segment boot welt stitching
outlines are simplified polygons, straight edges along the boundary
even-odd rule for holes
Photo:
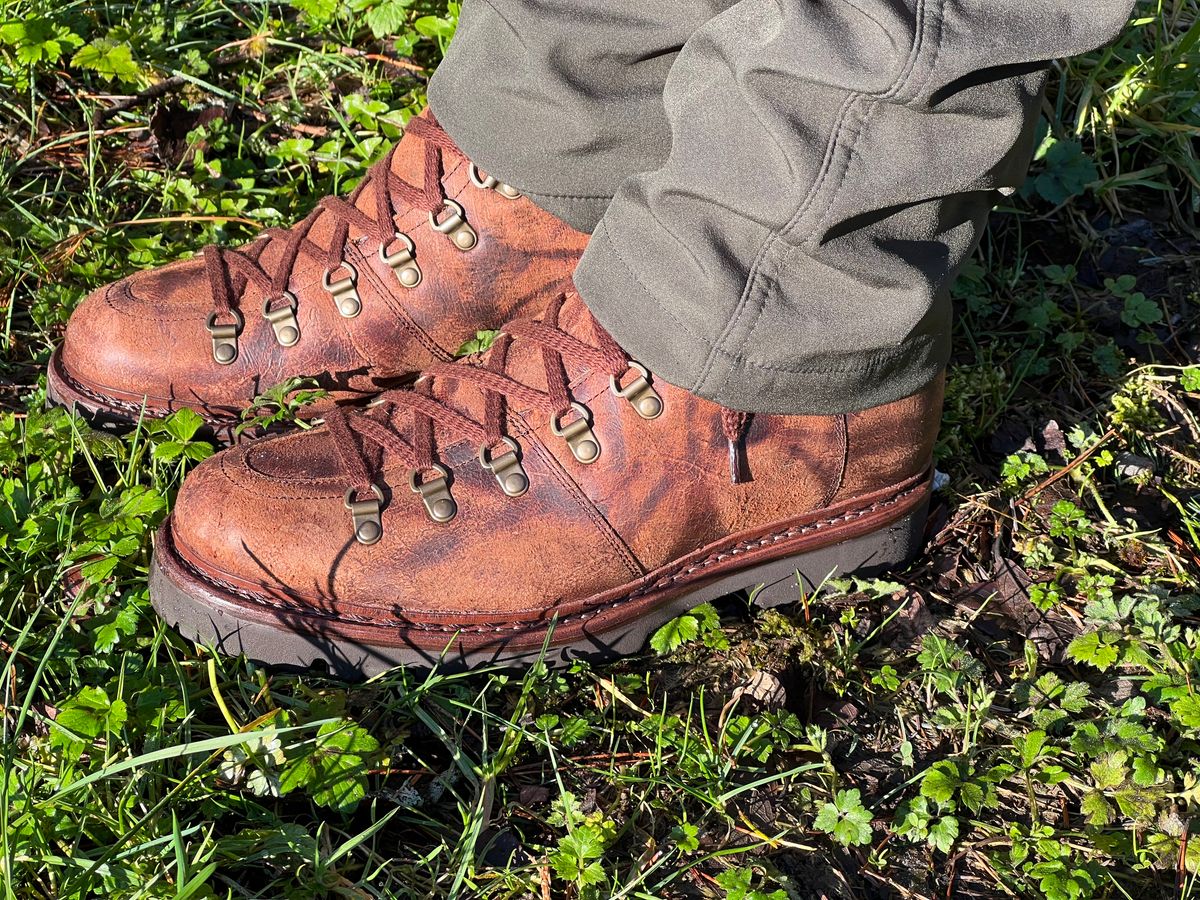
[[[60,366],[57,374],[74,390],[97,402],[109,407],[132,413],[136,416],[144,413],[151,418],[160,418],[169,415],[172,411],[168,406],[153,405],[148,401],[144,404],[108,396],[76,380],[64,367]],[[217,416],[195,409],[182,402],[179,408],[186,407],[200,415],[208,424],[222,426],[239,424],[241,419]]]
[[[851,522],[875,512],[895,506],[914,494],[925,490],[926,483],[922,482],[889,499],[811,524],[774,533],[755,540],[741,542],[725,550],[716,552],[699,562],[622,597],[593,609],[561,617],[556,620],[558,624],[583,622],[684,580],[697,572],[737,555],[752,552],[788,539],[818,532],[833,525]],[[337,614],[289,603],[239,587],[203,572],[182,556],[176,555],[176,559],[188,572],[206,584],[226,591],[257,605],[314,618],[380,627],[380,623],[367,617],[347,614]],[[447,634],[496,634],[531,630],[550,622],[543,620],[512,624],[453,625],[434,623],[406,622],[383,626],[395,630],[411,630]]]
[[[163,407],[153,406],[147,402],[146,404],[137,404],[131,401],[123,400],[102,394],[78,382],[64,371],[60,373],[64,381],[73,389],[89,398],[107,406],[136,414],[140,414],[144,410],[149,415],[156,418],[168,414],[168,410]]]

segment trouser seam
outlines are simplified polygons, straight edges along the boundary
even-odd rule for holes
[[[852,127],[851,114],[857,105],[865,108],[858,116],[857,126],[841,165],[840,182],[821,216],[822,223],[844,186],[855,147],[863,132],[863,127],[880,102],[900,96],[911,80],[925,46],[927,0],[919,0],[916,9],[913,44],[906,63],[887,90],[876,95],[850,91],[841,109],[826,150],[826,158],[816,179],[795,213],[782,228],[769,234],[764,240],[751,266],[743,292],[716,342],[713,346],[691,391],[699,392],[711,375],[719,355],[748,362],[744,345],[740,353],[724,349],[739,324],[749,313],[753,318],[747,325],[747,336],[753,333],[765,305],[765,296],[760,296],[756,305],[751,300],[760,293],[761,269],[771,252],[785,240],[785,236],[796,230],[820,195],[821,190],[832,176],[837,151],[848,129]],[[942,33],[939,27],[935,44],[940,46]],[[920,84],[925,84],[931,74],[931,68]],[[929,5],[936,4],[940,0],[928,0]],[[753,305],[758,307],[751,313],[749,308]]]
[[[917,83],[906,83],[905,87],[897,90],[895,97],[901,104],[906,104],[921,93],[932,78],[937,66],[944,41],[944,7],[946,0],[929,0],[929,7],[924,4],[920,7],[920,19],[918,23],[921,33],[925,30],[926,16],[930,21],[929,28],[932,33],[932,45],[929,63],[922,78]],[[915,70],[917,57],[914,53],[912,64]],[[910,88],[906,93],[905,88]]]
[[[645,295],[662,311],[670,318],[672,322],[689,335],[709,348],[713,347],[712,343],[689,327],[672,312],[669,304],[662,302],[641,279],[635,269],[624,256],[612,236],[606,219],[602,219],[597,227],[602,234],[612,255],[622,266]],[[584,297],[585,305],[588,298]]]
[[[926,335],[919,335],[897,347],[863,353],[855,352],[854,357],[867,359],[862,365],[833,365],[816,368],[797,368],[760,363],[719,348],[714,348],[713,354],[730,359],[745,368],[785,375],[814,375],[862,374],[876,370],[881,365],[894,359],[909,355],[914,349],[936,342],[937,337]]]
[[[875,115],[881,107],[880,100],[893,99],[902,104],[921,93],[932,77],[939,57],[944,35],[942,27],[943,19],[941,12],[945,0],[931,0],[918,8],[918,46],[930,46],[930,60],[922,76],[911,85],[896,85],[893,90],[871,100],[859,123],[859,129],[855,137],[855,144],[865,131],[871,117]],[[848,182],[849,162],[853,154],[852,146],[839,183],[835,189],[820,219],[813,228],[814,235],[823,234],[830,223],[830,215]],[[753,320],[747,323],[745,343],[751,344],[762,319],[764,304],[759,304]],[[781,253],[780,267],[792,256],[803,251],[804,244],[786,244]],[[915,69],[918,52],[913,51],[909,68],[910,77]],[[925,33],[927,24],[932,40],[921,43],[919,36]]]
[[[562,194],[545,192],[534,189],[527,189],[520,185],[517,185],[523,192],[531,196],[542,197],[552,199],[575,200],[612,200],[612,195],[607,193],[601,194]]]
[[[520,32],[492,0],[478,0],[490,8],[496,16],[502,20],[511,32],[515,35],[520,36]]]
[[[721,350],[723,354],[730,355],[723,347],[747,306],[758,282],[760,267],[764,258],[772,246],[776,236],[773,232],[764,239],[751,266],[743,291],[715,343],[710,345],[711,349],[702,369],[691,389],[698,393],[708,379],[715,364],[717,351]],[[845,122],[859,95],[849,92],[840,109],[826,152],[821,169],[794,217],[800,216],[815,199],[833,164],[837,147],[843,135]]]

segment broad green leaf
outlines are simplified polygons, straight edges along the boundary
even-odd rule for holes
[[[338,0],[289,0],[291,6],[300,11],[309,22],[318,26],[327,25],[335,19],[339,6]]]
[[[184,444],[177,441],[167,441],[154,446],[152,453],[153,458],[160,461],[169,461],[178,458],[184,450]]]
[[[1090,791],[1083,796],[1080,802],[1080,808],[1088,824],[1094,826],[1106,826],[1112,822],[1114,814],[1113,808],[1108,802],[1101,791]]]
[[[650,645],[654,651],[660,655],[664,655],[673,651],[683,644],[696,638],[699,633],[699,621],[688,613],[667,623],[658,629],[650,639]]]
[[[1039,730],[1035,730],[1030,732],[1022,738],[1015,740],[1014,745],[1018,751],[1021,766],[1026,769],[1032,768],[1042,757],[1047,738],[1046,732]]]
[[[105,39],[98,39],[80,48],[72,58],[72,64],[81,68],[92,70],[106,80],[118,79],[125,82],[134,83],[140,81],[140,69],[133,60],[130,45],[123,43],[118,43]]]
[[[1200,698],[1195,695],[1189,695],[1176,700],[1170,704],[1171,713],[1179,723],[1188,728],[1200,728]]]
[[[1161,323],[1163,319],[1163,313],[1160,305],[1139,292],[1125,299],[1121,318],[1124,323],[1132,328],[1138,328]]]
[[[959,836],[959,824],[957,818],[946,816],[939,819],[929,829],[928,844],[943,853],[948,853]]]
[[[179,441],[185,443],[193,439],[204,423],[202,417],[192,410],[185,407],[177,411],[164,421],[164,428]]]
[[[10,22],[0,25],[0,43],[14,47],[17,60],[26,65],[35,65],[41,62],[53,63],[60,59],[65,49],[81,46],[83,42],[81,38],[64,25],[60,25],[49,19],[33,15],[21,21]]]
[[[1090,690],[1087,684],[1080,682],[1073,682],[1065,687],[1063,694],[1057,700],[1062,709],[1072,713],[1082,712],[1088,705],[1088,699]]]
[[[980,813],[984,806],[986,799],[986,795],[983,787],[975,782],[967,782],[962,784],[959,790],[959,798],[965,807],[977,816]]]
[[[463,343],[457,351],[456,355],[460,357],[477,353],[487,350],[491,346],[495,339],[499,335],[499,331],[491,330],[489,331],[477,331],[475,337]]]
[[[159,491],[151,487],[139,485],[128,489],[121,494],[117,508],[106,514],[141,518],[152,515],[166,508],[166,500]],[[105,514],[103,506],[101,514]]]
[[[824,804],[814,822],[816,828],[829,834],[839,843],[845,846],[869,844],[872,840],[871,813],[862,805],[860,791],[856,789],[838,791],[833,802]]]
[[[59,709],[54,721],[60,727],[52,730],[51,743],[64,748],[74,747],[75,751],[70,755],[76,755],[82,747],[77,739],[61,729],[66,729],[84,740],[94,739],[104,732],[116,731],[123,726],[127,718],[127,709],[124,700],[110,701],[104,690],[97,687],[89,686],[81,689]]]
[[[453,35],[455,31],[455,23],[447,19],[435,16],[421,16],[414,23],[415,29],[424,36],[444,41],[448,41]]]
[[[962,782],[957,765],[948,761],[940,761],[930,768],[922,779],[921,794],[938,803],[945,804],[951,802]]]
[[[87,562],[80,568],[80,574],[85,580],[95,583],[101,582],[108,578],[120,563],[120,557],[115,555],[105,556],[105,557]]]
[[[110,621],[104,623],[96,630],[93,640],[94,649],[98,652],[107,652],[117,643],[121,636],[131,636],[136,633],[140,615],[139,610],[134,606],[130,605],[117,610]]]
[[[1093,159],[1084,152],[1081,143],[1074,141],[1054,141],[1043,156],[1044,170],[1034,181],[1034,188],[1041,197],[1056,206],[1080,195],[1099,178],[1099,171]]]
[[[1091,763],[1089,770],[1094,780],[1096,787],[1101,790],[1116,788],[1124,783],[1128,775],[1127,756],[1123,751],[1116,751],[1105,755]]]
[[[1139,756],[1134,759],[1132,767],[1133,772],[1132,777],[1132,782],[1140,787],[1149,787],[1159,782],[1164,774],[1163,769],[1159,767],[1156,760],[1150,756]]]
[[[1110,639],[1106,634],[1094,631],[1083,634],[1072,640],[1067,650],[1068,656],[1075,661],[1089,664],[1101,671],[1105,671],[1113,666],[1119,657],[1119,649],[1116,643],[1116,639]]]
[[[366,11],[365,20],[373,35],[378,39],[400,32],[407,21],[408,8],[412,5],[412,0],[383,0]]]
[[[605,844],[603,831],[599,826],[589,825],[580,825],[560,840],[558,848],[549,857],[551,864],[559,876],[567,880],[585,885],[597,883],[605,878],[602,867],[596,861],[602,856]]]
[[[368,760],[376,755],[379,749],[378,741],[362,728],[347,721],[337,721],[322,726],[318,732],[315,746],[309,753],[297,760],[282,773],[279,785],[281,794],[303,787],[317,804],[344,812],[352,811],[365,796]]]
[[[673,828],[671,832],[671,837],[682,852],[693,852],[699,848],[698,832],[698,828],[693,824],[685,822]]]

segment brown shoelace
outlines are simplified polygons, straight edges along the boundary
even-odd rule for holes
[[[353,515],[357,539],[364,544],[374,543],[383,534],[379,514],[384,494],[378,483],[384,455],[394,455],[410,469],[410,488],[421,496],[433,521],[447,522],[458,512],[448,487],[449,472],[437,460],[438,435],[467,439],[479,445],[480,464],[493,473],[506,495],[519,497],[529,486],[519,462],[519,446],[503,431],[509,400],[548,416],[554,431],[566,439],[577,461],[587,464],[599,457],[600,445],[591,431],[590,411],[571,397],[564,361],[570,358],[609,378],[613,393],[628,400],[644,419],[658,418],[663,403],[648,381],[649,373],[629,356],[594,320],[594,344],[585,342],[559,328],[559,315],[567,295],[562,295],[550,303],[541,321],[517,321],[503,327],[483,364],[457,363],[434,364],[411,389],[388,392],[373,404],[385,413],[380,417],[339,407],[325,418],[341,467],[354,479],[344,498]],[[541,347],[547,390],[543,391],[510,377],[506,370],[513,340],[529,341]],[[433,396],[433,383],[437,378],[476,386],[485,396],[483,421],[478,421]],[[729,443],[731,459],[740,451],[749,415],[722,410],[723,431]],[[399,433],[394,422],[395,413],[410,413],[408,437]],[[740,461],[733,473],[735,483],[740,481]],[[631,373],[637,377],[623,387]]]
[[[294,266],[302,253],[325,262],[327,283],[347,281],[333,277],[340,269],[353,278],[353,271],[346,268],[344,253],[352,226],[375,237],[384,249],[400,239],[394,219],[408,209],[419,209],[436,218],[448,205],[442,182],[444,153],[460,154],[452,139],[433,118],[412,118],[405,132],[424,141],[423,185],[415,186],[394,174],[391,165],[399,144],[369,170],[348,198],[324,197],[303,221],[289,229],[266,229],[255,241],[236,249],[209,246],[203,251],[213,299],[213,315],[209,320],[210,332],[215,322],[224,325],[232,319],[239,333],[242,321],[236,302],[252,283],[267,297],[263,315],[295,304],[287,289]],[[329,248],[323,248],[307,237],[317,221],[328,215],[337,223]],[[285,240],[283,253],[271,274],[260,263],[261,256],[273,240]],[[371,216],[356,207],[355,202],[372,183],[375,187],[375,216]]]
[[[612,378],[616,385],[630,368],[629,356],[597,325],[592,345],[559,328],[558,315],[566,298],[564,294],[549,304],[542,321],[517,321],[504,327],[493,343],[485,364],[456,363],[434,364],[411,389],[382,394],[375,404],[385,410],[388,421],[339,408],[325,418],[341,465],[355,482],[345,496],[349,509],[373,507],[376,517],[382,492],[378,485],[379,454],[369,451],[372,446],[401,460],[411,470],[410,487],[424,499],[427,510],[434,521],[448,521],[457,512],[446,483],[449,472],[437,462],[438,433],[453,438],[465,438],[480,445],[480,463],[490,466],[492,449],[507,446],[513,463],[518,461],[516,444],[503,431],[509,400],[549,416],[553,426],[563,432],[581,422],[590,427],[590,413],[571,398],[564,362],[568,357]],[[541,345],[547,388],[545,392],[515,379],[506,373],[510,348],[516,339]],[[436,378],[473,385],[486,395],[482,423],[432,396]],[[394,414],[407,411],[412,417],[407,439],[390,424]],[[377,519],[365,539],[356,514],[356,534],[363,543],[374,543],[380,532]],[[515,496],[525,492],[528,482],[500,482],[506,493]],[[592,462],[600,453],[593,437],[592,457],[581,461]],[[565,418],[576,416],[570,427],[563,424]]]

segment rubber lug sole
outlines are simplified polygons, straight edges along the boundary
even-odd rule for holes
[[[501,640],[483,649],[456,649],[457,642],[450,637],[443,655],[417,646],[373,645],[323,633],[321,621],[280,614],[278,621],[259,621],[238,616],[235,605],[215,587],[195,577],[177,558],[170,544],[168,520],[160,531],[150,575],[151,602],[165,621],[185,637],[228,655],[242,655],[264,664],[290,670],[322,669],[347,681],[368,677],[398,666],[437,667],[455,672],[487,665],[526,666],[541,658],[540,649],[507,649]],[[653,632],[666,622],[703,603],[743,591],[749,592],[755,606],[770,608],[797,601],[832,577],[852,574],[868,578],[906,565],[921,553],[929,501],[927,492],[918,507],[877,531],[819,548],[730,572],[653,607],[617,629],[589,634],[574,642],[550,646],[545,658],[549,665],[568,664],[574,660],[602,661],[639,652]]]

